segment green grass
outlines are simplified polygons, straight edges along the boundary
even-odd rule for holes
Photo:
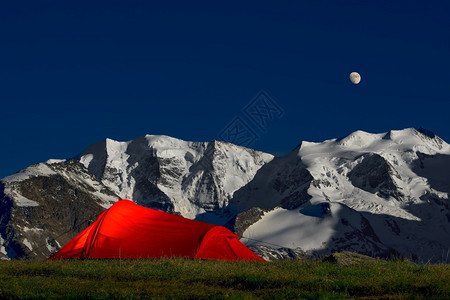
[[[0,298],[60,298],[69,299],[92,298],[99,299],[122,298],[132,299],[147,298],[198,298],[267,299],[286,298],[323,299],[356,298],[360,297],[406,299],[450,299],[450,265],[418,265],[405,261],[385,261],[381,260],[349,265],[343,265],[313,260],[283,261],[268,263],[246,262],[226,262],[183,259],[162,259],[160,260],[126,260],[56,261],[0,261]]]

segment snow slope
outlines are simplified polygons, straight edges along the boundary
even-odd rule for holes
[[[291,166],[301,161],[312,177],[305,196],[297,201],[303,205],[292,209],[280,208],[281,204],[272,203],[272,211],[266,213],[259,221],[247,228],[242,236],[289,248],[299,248],[305,252],[326,253],[347,247],[351,250],[367,254],[385,255],[391,253],[393,249],[403,255],[431,259],[437,259],[440,252],[450,249],[450,213],[449,209],[450,159],[450,146],[439,138],[425,131],[409,128],[407,129],[378,134],[357,131],[344,138],[328,140],[321,143],[303,142],[299,148],[289,155]],[[265,187],[263,193],[270,195],[276,194],[278,200],[289,196],[284,192],[280,192],[273,184]],[[320,207],[329,204],[328,215],[305,214],[309,207]],[[353,235],[359,232],[371,232],[369,241],[362,236],[351,245],[348,243],[350,226]],[[259,205],[259,197],[248,196],[245,200],[240,199],[237,205],[246,200],[246,207]],[[265,244],[248,239],[247,245]],[[284,174],[280,173],[265,181],[273,181]],[[281,181],[290,181],[287,176]]]
[[[294,257],[300,255],[321,255],[344,250],[375,256],[401,255],[424,261],[439,261],[450,248],[450,146],[431,131],[410,128],[378,134],[357,131],[343,138],[329,140],[319,143],[302,142],[295,150],[282,158],[223,142],[189,142],[166,136],[147,135],[127,142],[122,142],[106,139],[89,147],[73,160],[49,160],[2,179],[0,185],[0,259],[16,258],[45,257],[62,246],[104,209],[109,207],[120,198],[128,198],[141,205],[179,214],[189,218],[225,225],[244,237],[243,241],[249,246],[256,247],[269,257]]]
[[[13,175],[3,178],[0,182],[0,259],[27,258],[47,258],[50,254],[59,249],[61,244],[65,244],[72,238],[74,234],[79,232],[101,212],[117,201],[119,197],[112,192],[92,175],[83,165],[76,161],[54,160],[31,166]]]
[[[122,198],[131,199],[141,205],[179,213],[184,216],[193,219],[204,213],[220,209],[228,205],[229,199],[233,197],[234,192],[249,182],[261,166],[273,159],[272,155],[227,143],[215,141],[211,142],[189,142],[165,136],[148,135],[128,142],[119,142],[107,139],[88,148],[77,158],[108,187]]]

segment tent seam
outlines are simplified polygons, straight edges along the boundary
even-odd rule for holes
[[[108,213],[110,210],[109,208],[103,215],[101,219],[95,229],[94,233],[93,233],[90,241],[89,242],[88,247],[84,246],[81,254],[81,258],[89,258],[90,253],[93,247],[94,242],[102,224],[105,217]],[[87,248],[87,252],[86,249]]]

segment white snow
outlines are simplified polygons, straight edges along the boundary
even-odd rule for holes
[[[255,206],[272,209],[243,233],[246,245],[264,244],[257,240],[287,248],[300,248],[306,251],[322,250],[329,246],[331,240],[338,238],[345,240],[345,230],[364,232],[365,225],[368,221],[383,244],[401,250],[405,253],[413,253],[420,245],[428,256],[445,245],[449,230],[442,209],[426,197],[431,192],[443,201],[449,199],[450,184],[448,177],[450,166],[450,145],[438,138],[430,138],[411,128],[376,134],[367,133],[359,130],[342,139],[332,139],[319,143],[303,142],[297,150],[273,163],[258,175],[259,182],[246,192],[233,205],[243,210]],[[188,218],[220,221],[200,205],[205,203],[225,207],[240,188],[252,181],[261,167],[273,160],[272,155],[217,141],[208,143],[188,142],[166,136],[148,135],[128,142],[120,142],[108,139],[87,149],[79,161],[103,181],[100,182],[85,173],[75,174],[58,170],[58,174],[77,185],[95,189],[93,193],[104,208],[109,208],[118,198],[101,193],[105,186],[122,198],[138,201],[147,199],[146,188],[154,188],[149,182],[156,185],[163,194],[169,198],[177,212]],[[386,161],[391,179],[403,196],[381,196],[375,193],[376,187],[366,188],[351,181],[348,174],[366,158],[369,152],[378,155]],[[26,198],[13,188],[14,183],[34,176],[57,174],[48,166],[59,161],[49,160],[45,163],[32,166],[19,173],[2,179],[6,184],[5,192],[10,194],[18,206],[38,206],[37,202]],[[303,188],[308,188],[307,192],[312,198],[297,209],[289,210],[278,207],[281,200],[290,195],[297,195]],[[314,179],[314,185],[308,181],[295,186],[296,180],[309,180],[307,176],[300,178],[298,171],[304,171],[305,166]],[[316,211],[321,203],[327,203],[331,209],[329,214],[321,215]],[[424,168],[418,170],[419,156],[418,152],[434,156],[423,160]],[[41,233],[41,229],[24,227],[24,232]],[[149,173],[156,170],[160,174],[155,183]],[[287,182],[293,184],[296,190],[282,185]],[[342,225],[342,216],[352,225]],[[31,245],[25,238],[24,243],[31,251]],[[47,240],[47,249],[54,250]],[[401,232],[397,234],[395,227],[401,228]],[[212,147],[213,153],[208,152]]]
[[[34,207],[39,206],[39,203],[35,201],[29,199],[19,194],[16,194],[16,196],[14,199],[14,200],[17,205],[17,206],[24,207]]]
[[[98,203],[99,205],[106,209],[110,208],[113,204],[119,200],[117,197],[109,195],[107,195],[98,191],[97,191],[92,194],[102,201]]]
[[[336,144],[343,148],[350,149],[357,149],[366,148],[370,147],[373,143],[380,141],[385,135],[385,133],[379,134],[372,134],[359,130],[355,132],[340,140],[336,140]]]
[[[50,164],[48,165],[54,164],[61,163],[66,161],[66,159],[50,159],[46,161],[46,164]]]
[[[49,240],[51,239],[47,238],[46,239],[46,246],[50,253],[53,253],[57,251],[58,249],[50,244]],[[59,247],[59,244],[58,245]]]
[[[47,164],[43,163],[40,163],[36,165],[33,165],[17,173],[3,178],[2,181],[5,183],[11,183],[25,180],[35,176],[46,176],[56,174],[51,168],[49,168]]]
[[[117,197],[103,193],[100,191],[104,188],[103,184],[88,177],[75,176],[76,179],[83,183],[88,185],[94,189],[96,191],[92,193],[92,194],[101,200],[100,205],[106,209],[110,207],[111,205],[119,200]],[[72,178],[74,178],[74,175],[72,175]]]
[[[426,139],[413,128],[378,134],[372,134],[361,131],[357,131],[342,139],[329,140],[322,143],[303,142],[298,154],[315,179],[321,179],[330,181],[335,183],[330,187],[323,187],[317,188],[311,185],[308,193],[313,196],[312,203],[324,201],[323,192],[334,202],[341,202],[358,211],[366,211],[377,214],[387,214],[411,220],[421,220],[403,208],[404,204],[389,200],[387,201],[373,194],[354,187],[349,180],[347,175],[357,162],[355,158],[364,153],[376,153],[386,159],[403,180],[393,177],[395,182],[410,199],[416,201],[430,188],[426,180],[411,171],[411,162],[418,157],[414,154],[419,148],[423,153],[432,154],[440,153],[445,154],[450,153],[450,147],[444,142],[440,146]]]
[[[7,254],[6,250],[4,246],[4,240],[0,234],[0,253],[6,256],[7,256]]]
[[[213,166],[215,174],[220,174],[215,182],[211,182],[207,184],[215,184],[216,189],[222,191],[218,202],[219,206],[225,206],[236,191],[251,180],[262,165],[272,159],[272,155],[259,152],[222,142],[215,142],[214,155],[206,151],[211,145],[210,143],[190,142],[162,135],[148,135],[128,142],[120,142],[108,139],[103,143],[96,144],[88,148],[79,160],[88,168],[102,178],[103,183],[123,199],[131,199],[135,201],[146,200],[141,198],[142,194],[136,186],[136,182],[147,182],[149,174],[142,173],[141,169],[151,162],[158,163],[161,173],[173,174],[175,171],[179,176],[167,175],[157,183],[157,187],[170,198],[174,206],[174,210],[179,212],[185,217],[193,219],[206,211],[193,202],[210,202],[209,198],[199,198],[197,191],[206,188],[203,181],[204,171]],[[221,155],[220,159],[216,159],[215,155]],[[201,160],[206,164],[201,166]],[[213,197],[201,192],[207,197]],[[208,157],[212,157],[211,162]]]
[[[85,166],[87,167],[89,166],[91,162],[94,157],[94,155],[92,154],[87,154],[85,155],[80,158],[80,162]]]
[[[101,201],[97,203],[106,209],[119,200],[117,197],[103,193],[102,190],[106,187],[102,183],[94,179],[90,174],[82,173],[74,173],[72,172],[68,173],[64,171],[60,171],[60,175],[64,177],[67,181],[71,182],[75,185],[81,187],[89,187],[89,192]],[[91,189],[95,189],[92,193]]]
[[[17,206],[22,207],[35,207],[40,205],[38,202],[31,200],[18,193],[17,191],[14,191],[8,188],[5,188],[5,194],[9,195],[14,201]]]
[[[119,174],[122,170],[126,170],[127,173],[132,170],[127,170],[128,165],[127,161],[130,156],[126,152],[129,142],[118,142],[111,139],[106,139],[107,163],[108,168],[115,174]],[[115,176],[104,180],[103,181],[114,193],[118,194],[121,198],[125,198],[127,199],[132,198],[132,193],[130,191],[129,185],[131,182],[128,175],[126,178],[120,176],[116,177]],[[86,159],[90,161],[93,159],[89,157]]]
[[[271,243],[268,245],[294,249],[299,248],[305,251],[310,250],[319,250],[325,247],[327,242],[335,232],[333,228],[339,220],[334,216],[339,211],[339,207],[334,207],[332,211],[332,216],[328,216],[323,218],[306,215],[299,212],[299,210],[289,210],[278,208],[265,214],[262,219],[249,227],[242,235],[241,241],[247,245],[263,244]],[[258,242],[262,241],[266,243]]]
[[[108,208],[119,199],[118,198],[101,192],[105,187],[102,183],[95,180],[91,175],[82,172],[80,173],[68,172],[63,168],[54,170],[49,167],[53,164],[62,162],[65,160],[50,160],[46,162],[31,166],[13,175],[3,178],[2,180],[5,184],[5,193],[9,195],[14,201],[17,206],[22,207],[32,207],[39,206],[39,203],[33,200],[27,198],[22,195],[20,189],[18,189],[16,185],[17,183],[35,176],[49,176],[57,174],[61,175],[67,180],[77,186],[86,187],[92,194],[100,200],[99,203],[103,208]],[[95,191],[91,192],[89,188],[93,188]]]
[[[272,247],[300,248],[305,251],[314,251],[322,249],[330,243],[330,238],[347,240],[343,233],[350,228],[339,223],[338,216],[344,213],[346,219],[351,216],[352,227],[363,233],[363,223],[368,221],[383,244],[394,248],[407,255],[420,252],[425,257],[431,257],[435,253],[448,250],[449,227],[444,225],[448,223],[443,212],[443,207],[421,198],[428,193],[432,193],[443,200],[449,199],[450,183],[448,179],[450,164],[450,146],[438,137],[430,138],[411,128],[378,134],[357,131],[344,138],[327,140],[321,143],[302,142],[297,153],[292,153],[283,159],[278,170],[274,166],[272,178],[283,181],[282,175],[290,176],[291,173],[283,171],[301,161],[314,178],[314,184],[309,185],[308,193],[313,198],[298,209],[290,210],[277,208],[267,213],[243,233],[243,241],[248,245],[265,244],[254,240],[266,241]],[[399,191],[404,195],[400,198],[382,198],[376,194],[353,185],[348,176],[349,172],[363,160],[368,153],[374,153],[382,156],[393,173],[389,175]],[[249,199],[256,202],[237,203],[238,207],[247,208],[255,206],[269,208],[277,205],[272,199],[279,201],[294,191],[290,190],[281,193],[272,187],[274,182],[268,178],[265,186],[262,181],[258,186],[264,189],[253,191]],[[301,214],[303,208],[329,202],[332,213],[328,216],[318,217],[313,214]],[[423,160],[424,168],[418,168],[419,158],[417,151],[434,157]],[[370,245],[363,244],[355,247],[369,247],[364,249],[369,252],[373,250]],[[339,214],[339,204],[345,209]],[[364,221],[361,216],[366,216]]]
[[[30,242],[25,238],[22,242],[27,248],[29,248],[30,251],[34,250],[33,249],[33,248]]]
[[[43,229],[41,228],[31,228],[24,226],[23,229],[24,232],[40,233],[44,232],[43,231]]]

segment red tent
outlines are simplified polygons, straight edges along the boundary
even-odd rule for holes
[[[176,215],[139,206],[128,200],[121,200],[105,211],[101,213],[97,220],[57,252],[49,259],[80,258],[131,259],[171,257],[181,257],[222,260],[250,260],[265,261],[254,253],[239,241],[237,236],[224,227],[187,219]]]

